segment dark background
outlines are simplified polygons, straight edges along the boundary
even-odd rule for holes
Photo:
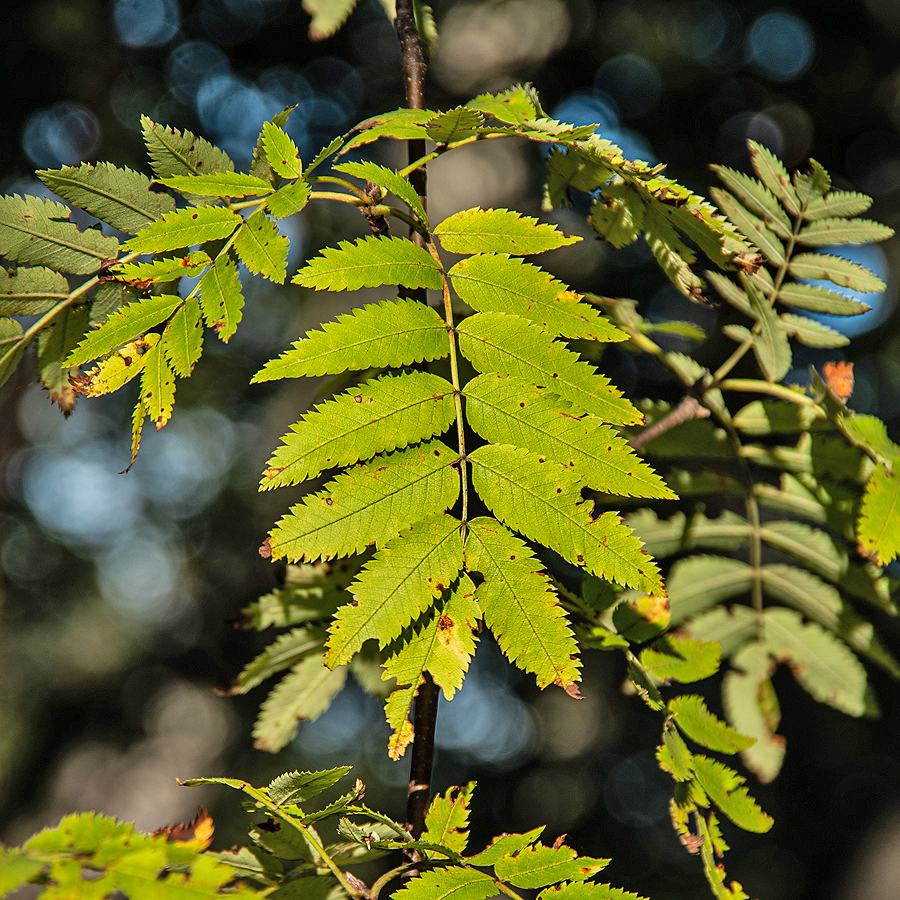
[[[200,801],[213,809],[220,847],[239,841],[245,826],[234,795],[177,788],[175,777],[228,774],[259,782],[283,771],[351,763],[369,787],[368,801],[402,818],[407,770],[387,760],[382,711],[354,686],[276,758],[251,750],[250,729],[262,692],[235,699],[215,695],[264,644],[226,622],[274,583],[272,567],[255,553],[265,533],[298,491],[257,495],[256,480],[280,434],[302,414],[319,385],[248,386],[251,374],[302,332],[362,298],[316,299],[292,287],[251,289],[242,326],[226,352],[211,339],[193,379],[180,383],[174,421],[158,434],[147,434],[137,463],[127,476],[129,396],[82,401],[68,422],[51,406],[27,365],[0,393],[0,838],[12,844],[71,810],[95,808],[151,829],[191,816]],[[704,194],[709,190],[711,161],[747,168],[746,137],[760,139],[794,168],[814,156],[841,186],[874,195],[873,216],[895,227],[900,219],[900,2],[786,2],[509,0],[502,3],[438,3],[434,9],[441,40],[429,71],[428,105],[443,109],[524,79],[536,84],[547,112],[574,123],[595,122],[630,155],[669,163],[668,174]],[[308,17],[295,0],[118,1],[48,0],[33,3],[2,39],[6,81],[0,139],[0,187],[5,192],[44,192],[33,169],[102,160],[146,170],[139,114],[208,136],[246,167],[261,122],[297,102],[289,127],[305,158],[362,118],[402,105],[396,40],[379,4],[363,0],[341,33],[317,44],[307,38]],[[661,723],[633,697],[623,696],[619,660],[596,653],[586,656],[584,701],[576,705],[560,691],[539,692],[484,639],[466,689],[440,713],[437,779],[441,787],[477,778],[473,842],[546,823],[550,840],[563,831],[581,852],[613,857],[608,880],[657,899],[707,896],[698,862],[679,846],[666,816],[670,785],[652,759]],[[787,676],[776,676],[788,746],[786,767],[776,783],[754,791],[777,825],[764,837],[730,831],[729,874],[761,899],[896,897],[900,878],[887,870],[900,848],[897,685],[871,672],[884,714],[880,720],[854,720],[812,702]],[[437,162],[430,174],[432,218],[475,204],[539,211],[542,158],[533,148],[497,141]],[[854,342],[836,357],[855,361],[857,381],[852,407],[884,417],[895,440],[900,436],[897,316],[894,305],[897,252],[894,241],[856,256],[890,281],[873,312],[852,323]],[[639,250],[619,255],[588,239],[550,265],[576,288],[637,298],[650,313],[715,324],[715,313],[678,298]],[[364,233],[364,224],[342,206],[321,206],[289,221],[293,268],[325,243]],[[606,366],[634,397],[672,391],[619,353]],[[578,209],[558,214],[562,227],[590,237]]]

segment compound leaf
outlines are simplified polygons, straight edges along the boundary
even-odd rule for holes
[[[460,456],[439,441],[431,441],[415,447],[378,457],[336,477],[325,491],[307,497],[280,520],[271,533],[271,552],[274,559],[286,557],[290,560],[329,558],[356,552],[373,543],[381,547],[403,529],[438,510],[445,510],[454,503],[459,491],[459,477],[451,467]]]
[[[339,608],[331,627],[326,660],[331,667],[348,662],[366,640],[375,639],[381,648],[398,636],[404,627],[417,618],[448,588],[463,567],[463,544],[459,533],[460,521],[442,513],[419,520],[386,543],[362,569],[351,587],[355,602]]]
[[[487,253],[470,257],[457,263],[449,273],[454,287],[460,298],[475,310],[488,313],[506,313],[520,316],[542,326],[550,333],[566,337],[604,341],[617,341],[626,339],[626,335],[614,326],[594,309],[581,301],[561,283],[539,268],[514,257]]]
[[[407,365],[425,360],[429,361],[446,356],[449,351],[446,325],[434,310],[423,303],[399,297],[396,301],[387,300],[377,304],[371,304],[323,325],[321,331],[312,331],[277,358],[269,362],[252,379],[253,383],[286,378],[340,373],[350,370]]]
[[[452,253],[469,254],[493,253],[520,256],[535,254],[579,242],[581,238],[562,234],[555,225],[538,223],[536,219],[505,209],[488,209],[475,208],[458,212],[445,220],[433,230],[444,249]]]
[[[279,284],[283,283],[286,276],[288,245],[287,237],[279,233],[276,225],[265,213],[262,209],[257,209],[244,223],[236,235],[233,246],[242,263],[252,272]]]
[[[336,247],[325,248],[320,256],[314,258],[291,279],[293,283],[320,290],[354,290],[364,287],[380,287],[384,285],[398,285],[410,288],[427,288],[440,289],[442,285],[442,271],[440,265],[427,251],[406,238],[369,236],[355,242],[343,241]]]
[[[151,182],[145,175],[126,168],[118,168],[108,163],[93,165],[83,163],[79,166],[66,166],[57,170],[40,170],[35,174],[55,193],[73,205],[82,208],[95,217],[128,234],[133,234],[146,225],[161,219],[175,208],[174,199],[166,193],[151,191]]]
[[[0,196],[0,255],[11,261],[29,265],[45,266],[56,271],[78,274],[90,274],[97,271],[105,260],[117,257],[119,244],[116,238],[104,236],[98,229],[79,230],[76,224],[69,220],[70,208],[60,203],[31,196]]]
[[[518,667],[535,675],[539,688],[553,683],[577,694],[574,684],[580,679],[580,664],[577,645],[553,586],[529,547],[500,523],[490,518],[479,518],[470,522],[465,554],[467,572],[479,572],[484,580],[477,588],[476,597],[488,626],[506,655]]]
[[[208,207],[189,207],[168,213],[159,221],[153,223],[143,229],[124,246],[128,252],[160,252],[184,248],[215,240],[229,237],[243,221],[239,215],[228,208],[216,206]]]
[[[88,334],[69,356],[65,362],[69,367],[80,365],[107,354],[142,335],[146,331],[167,319],[183,301],[180,297],[167,295],[158,295],[148,297],[123,307],[109,317],[103,325]]]
[[[547,387],[580,410],[590,413],[611,424],[636,424],[643,421],[643,416],[606,379],[587,364],[579,361],[577,355],[566,349],[540,328],[519,317],[495,313],[480,313],[465,319],[457,328],[460,338],[460,351],[480,373],[512,374],[535,385]]]
[[[538,454],[508,445],[488,445],[476,449],[469,458],[473,466],[473,483],[479,495],[498,518],[510,527],[554,550],[574,565],[582,567],[600,577],[653,594],[666,595],[655,562],[643,551],[641,543],[613,512],[607,512],[594,519],[591,504],[581,500],[581,479],[553,461],[542,462]]]
[[[465,386],[467,421],[477,433],[492,443],[515,445],[552,458],[577,473],[587,486],[609,494],[672,499],[676,496],[665,483],[628,445],[614,430],[589,414],[579,415],[550,391],[513,376],[479,375]]]
[[[298,483],[326,469],[350,464],[362,459],[440,434],[449,427],[455,416],[452,385],[439,376],[421,371],[398,376],[386,376],[368,382],[322,404],[291,427],[291,431],[282,438],[283,442],[270,460],[260,487],[267,489]]]

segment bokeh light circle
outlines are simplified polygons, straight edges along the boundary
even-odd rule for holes
[[[198,90],[205,79],[228,74],[230,70],[228,59],[221,49],[206,41],[189,41],[181,44],[173,50],[168,59],[165,67],[167,82],[176,98],[185,104],[192,104],[196,99]]]
[[[618,106],[621,116],[629,118],[645,115],[657,105],[661,94],[661,80],[658,70],[642,56],[632,53],[610,58],[598,69],[594,77],[594,87],[613,98]]]
[[[70,102],[59,102],[47,109],[40,110],[32,114],[27,121],[23,130],[22,143],[24,151],[37,167],[55,168],[65,165],[76,165],[93,153],[99,142],[101,131],[97,117],[86,107]]]
[[[120,43],[130,46],[159,46],[165,44],[177,33],[179,26],[179,12],[176,0],[116,0],[114,11],[114,19]]]
[[[812,62],[815,46],[813,32],[805,20],[791,13],[783,11],[774,11],[760,16],[753,24],[746,35],[745,46],[748,58],[762,75],[772,81],[783,82],[793,80],[806,72]]]

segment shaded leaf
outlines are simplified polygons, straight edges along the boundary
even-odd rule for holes
[[[782,162],[765,146],[751,139],[748,143],[752,164],[757,175],[763,183],[782,203],[789,214],[795,216],[799,215],[801,210],[796,191]]]
[[[781,324],[787,334],[806,346],[827,349],[845,346],[850,342],[848,337],[824,324],[810,318],[789,313],[783,313],[780,317]]]
[[[291,667],[307,656],[318,651],[320,658],[325,636],[324,631],[319,628],[296,628],[281,634],[261,653],[245,666],[238,677],[235,686],[230,692],[244,694],[274,675]]]
[[[743,594],[749,590],[754,578],[753,569],[743,561],[721,556],[694,555],[678,561],[674,564],[667,579],[667,584],[673,624],[678,624],[726,599]]]
[[[720,753],[733,754],[746,749],[754,743],[754,738],[740,733],[731,728],[710,712],[701,696],[694,695],[683,695],[672,700],[668,703],[669,712],[674,715],[678,727],[695,742]]]
[[[75,347],[83,337],[88,326],[89,309],[87,305],[68,307],[58,314],[50,326],[41,330],[37,337],[37,365],[40,381],[47,390],[51,399],[67,416],[74,407],[76,400],[76,393],[69,379],[77,375],[77,369],[68,368],[63,364]]]
[[[789,239],[792,232],[791,222],[773,193],[763,184],[750,176],[725,166],[713,165],[710,167],[722,181],[725,186],[748,211],[762,219],[765,225],[774,231],[783,239]]]
[[[832,191],[824,196],[811,199],[804,211],[804,215],[809,221],[828,217],[851,217],[866,211],[872,205],[872,198],[864,194],[847,191]]]
[[[641,664],[656,678],[663,682],[674,681],[686,683],[702,680],[718,671],[721,651],[717,643],[700,641],[696,639],[669,634],[656,640],[651,646],[644,649],[640,655]]]
[[[815,280],[828,280],[840,286],[863,292],[877,292],[885,290],[885,284],[880,278],[867,269],[856,263],[835,255],[820,253],[801,253],[792,257],[789,266],[789,273],[796,278],[803,278]]]
[[[68,283],[63,275],[45,267],[19,268],[11,271],[0,267],[0,316],[40,315],[52,309],[55,305],[68,297],[69,293]]]
[[[740,203],[726,191],[713,187],[710,192],[715,202],[761,252],[769,262],[776,266],[785,265],[786,257],[784,245],[759,217],[752,214]]]
[[[777,301],[786,305],[819,313],[848,316],[861,314],[871,309],[867,304],[851,299],[836,291],[814,285],[794,283],[790,282],[783,285],[779,291]]]
[[[851,243],[856,244],[883,241],[893,236],[894,232],[891,228],[878,222],[861,219],[821,218],[810,223],[801,230],[797,239],[798,243],[807,246],[825,246],[843,243]]]
[[[717,606],[691,619],[686,625],[686,629],[691,637],[706,642],[717,642],[721,648],[722,657],[728,657],[738,651],[750,640],[756,637],[759,629],[759,623],[755,612],[747,606],[736,604],[729,607]]]
[[[642,509],[625,517],[625,522],[642,540],[648,553],[656,559],[683,551],[703,547],[726,550],[742,546],[750,535],[750,526],[747,520],[725,509],[717,518],[708,518],[696,509],[689,518],[683,513],[677,513],[667,520],[659,519],[652,510]]]
[[[745,779],[733,770],[723,764],[702,755],[694,755],[694,761],[697,780],[712,802],[732,821],[742,829],[756,833],[765,833],[771,829],[775,821],[763,811],[749,794],[745,786]]]
[[[7,343],[0,344],[0,386],[6,382],[15,370],[24,352],[26,344],[16,344],[24,335],[21,323],[11,318],[0,318],[0,339]]]

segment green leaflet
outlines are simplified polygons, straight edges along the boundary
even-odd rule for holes
[[[162,337],[162,349],[173,371],[180,377],[189,377],[202,352],[203,332],[200,304],[195,296],[185,301],[168,323]]]
[[[779,608],[771,608],[764,611],[765,641],[768,651],[778,659],[787,659],[798,682],[817,700],[828,704],[850,715],[859,716],[864,714],[867,708],[866,693],[867,682],[864,668],[846,646],[817,624],[804,621],[796,611]]]
[[[273,122],[268,122],[263,125],[262,133],[265,152],[270,165],[275,174],[284,178],[295,179],[303,176],[303,167],[298,148],[288,134],[280,127]]]
[[[620,249],[631,244],[639,238],[644,225],[646,207],[639,196],[628,185],[612,183],[608,186],[602,198],[595,201],[591,208],[590,221],[591,227],[613,247]]]
[[[159,343],[144,354],[141,376],[141,402],[146,409],[146,413],[159,429],[163,427],[169,419],[174,405],[175,379],[173,372],[160,345]]]
[[[773,433],[792,433],[806,431],[822,427],[827,424],[816,418],[820,415],[812,407],[789,403],[756,400],[751,402],[734,414],[734,426],[751,435],[761,435]]]
[[[769,302],[748,278],[744,282],[753,317],[758,323],[759,331],[754,339],[753,350],[763,374],[769,382],[779,382],[789,371],[792,361],[792,355],[787,334]]]
[[[658,264],[678,290],[691,299],[699,299],[702,295],[703,282],[693,271],[692,266],[696,260],[696,256],[681,239],[672,225],[653,207],[646,207],[644,221],[645,239]]]
[[[900,447],[888,438],[885,423],[873,416],[856,414],[840,418],[839,425],[842,431],[851,442],[876,458],[886,467],[892,466],[894,459],[900,455]]]
[[[760,536],[767,544],[791,555],[805,564],[808,568],[833,581],[837,581],[846,569],[848,562],[846,550],[838,545],[826,532],[796,521],[768,521],[761,529]]]
[[[309,25],[309,38],[313,41],[321,41],[331,36],[339,30],[355,7],[357,0],[303,0],[303,10],[313,17]]]
[[[760,809],[745,787],[745,779],[733,770],[717,761],[701,755],[694,755],[694,763],[697,780],[712,802],[730,819],[742,829],[757,833],[765,833],[773,826],[774,820]]]
[[[290,560],[328,558],[355,552],[372,543],[380,547],[406,527],[439,510],[445,510],[454,504],[459,491],[459,476],[451,467],[459,458],[458,452],[452,451],[439,441],[431,441],[421,445],[376,458],[336,477],[329,485],[330,489],[307,497],[280,520],[271,533],[272,559],[286,557]]]
[[[242,317],[244,299],[242,293],[237,266],[227,253],[222,253],[200,281],[199,288],[200,305],[207,325],[215,330],[222,341],[226,342],[233,336]]]
[[[384,666],[383,679],[394,678],[398,685],[407,685],[393,691],[386,701],[386,718],[393,731],[388,744],[389,757],[396,760],[403,756],[414,735],[409,716],[415,696],[426,672],[430,673],[434,681],[443,691],[449,701],[461,687],[471,659],[474,654],[476,638],[473,630],[481,617],[479,605],[474,598],[475,588],[470,578],[464,573],[443,604],[439,604],[424,618],[424,622],[413,628],[398,650],[390,655]]]
[[[726,599],[743,594],[749,590],[754,578],[752,567],[742,561],[720,556],[694,555],[675,562],[667,579],[672,620],[672,624],[676,625]]]
[[[411,880],[407,885],[392,895],[395,900],[485,900],[496,895],[497,889],[492,876],[474,869],[457,866],[445,866],[422,873],[413,884]]]
[[[323,629],[312,626],[297,628],[281,634],[260,654],[244,667],[235,684],[234,692],[244,694],[274,675],[294,665],[310,654],[322,649],[325,637]]]
[[[625,522],[643,542],[648,553],[655,558],[661,558],[683,551],[703,547],[725,550],[733,549],[744,544],[750,533],[750,525],[745,519],[725,509],[716,519],[708,518],[698,511],[689,518],[683,513],[677,513],[667,520],[659,519],[652,510],[642,509],[625,517]]]
[[[789,239],[792,232],[791,222],[773,193],[763,184],[750,176],[724,166],[712,165],[710,167],[735,197],[748,211],[762,219],[765,225],[773,230],[783,239]]]
[[[503,834],[493,839],[484,850],[466,859],[470,865],[481,867],[492,866],[501,858],[507,855],[511,856],[521,852],[525,848],[531,845],[540,837],[544,830],[542,826],[523,834]]]
[[[424,126],[436,117],[436,113],[429,110],[407,109],[399,109],[369,118],[355,127],[358,133],[340,150],[342,155],[358,147],[372,142],[382,137],[386,137],[402,140],[424,139],[429,135]]]
[[[332,786],[351,771],[352,766],[339,766],[331,769],[313,772],[306,771],[302,772],[296,771],[280,775],[265,788],[266,792],[274,803],[279,806],[299,805],[305,803],[319,795]]]
[[[860,511],[860,515],[857,525],[857,534],[861,549],[880,565],[885,565],[895,559],[900,551],[900,479],[897,474],[899,467],[895,459],[892,470],[888,470],[881,466],[877,466],[867,483]]]
[[[493,444],[512,444],[548,456],[577,473],[587,486],[609,494],[674,499],[675,495],[655,472],[634,453],[624,439],[594,416],[574,414],[570,406],[552,393],[513,376],[479,375],[465,386],[467,421],[476,432]]]
[[[146,225],[161,219],[175,208],[174,199],[167,194],[151,190],[151,182],[145,175],[126,168],[118,168],[108,163],[99,163],[96,167],[83,162],[79,167],[67,166],[57,170],[41,170],[36,173],[52,191],[75,206],[80,207],[99,219],[128,234],[133,234]]]
[[[640,661],[650,675],[663,682],[673,681],[689,683],[701,680],[714,674],[719,668],[721,650],[718,644],[705,642],[690,638],[668,634],[656,640],[651,646],[641,651]]]
[[[285,378],[341,373],[347,370],[361,370],[391,365],[399,366],[442,358],[449,352],[446,325],[434,310],[424,304],[403,297],[394,301],[386,300],[338,317],[337,321],[324,324],[321,331],[310,331],[306,338],[295,342],[290,350],[265,365],[252,379],[254,383]]]
[[[789,313],[783,313],[780,317],[781,324],[789,336],[794,338],[806,346],[818,348],[836,348],[846,346],[850,342],[848,338],[839,332],[817,321],[810,318]]]
[[[179,192],[186,196],[194,195],[225,198],[269,195],[273,189],[269,183],[253,175],[234,172],[222,172],[218,173],[197,175],[175,175],[164,178],[157,178],[158,182]]]
[[[843,191],[832,191],[825,196],[811,199],[804,211],[805,218],[812,220],[828,217],[852,217],[868,210],[872,203],[872,198],[862,193]]]
[[[662,770],[668,772],[676,782],[686,782],[691,780],[694,775],[693,758],[684,740],[671,722],[667,720],[663,727],[663,745],[657,748],[657,759]]]
[[[77,274],[90,274],[97,271],[104,260],[117,257],[119,244],[116,238],[104,236],[98,229],[88,229],[82,232],[69,219],[70,209],[63,204],[31,196],[25,197],[14,195],[0,197],[0,255],[11,261],[28,265],[45,266],[56,271]]]
[[[741,752],[742,762],[764,783],[772,782],[781,769],[785,753],[785,739],[776,733],[780,718],[777,698],[770,680],[773,664],[763,644],[754,642],[746,645],[734,657],[734,667],[725,674],[722,686],[722,698],[728,719],[739,731],[755,739],[755,743]]]
[[[279,284],[284,282],[286,275],[288,244],[287,237],[279,233],[276,225],[260,208],[246,220],[236,235],[233,246],[241,261],[249,270]]]
[[[159,252],[185,248],[210,241],[229,237],[243,221],[238,214],[225,207],[189,207],[166,214],[162,220],[149,225],[127,243],[124,248],[129,252]]]
[[[442,270],[440,265],[427,251],[406,238],[369,236],[355,242],[341,241],[338,246],[324,249],[320,256],[314,258],[291,279],[293,283],[320,290],[354,290],[364,287],[380,287],[385,284],[416,288],[440,289],[442,285]]]
[[[518,85],[495,95],[488,93],[477,96],[466,104],[471,109],[475,109],[495,118],[502,122],[512,124],[522,124],[543,115],[536,92],[530,85],[523,86]]]
[[[264,124],[258,136],[251,163],[250,174],[261,179],[268,185],[276,188],[281,178],[275,171],[266,149],[266,126],[273,127],[279,130],[283,129],[297,104],[286,107],[268,122]]]
[[[792,277],[816,280],[828,280],[839,286],[853,289],[862,292],[879,292],[885,289],[884,282],[870,271],[856,263],[835,255],[820,253],[804,253],[793,256],[788,267]]]
[[[587,304],[583,303],[561,283],[539,268],[514,257],[487,253],[470,257],[459,262],[449,272],[453,286],[460,298],[475,310],[488,313],[504,313],[520,316],[542,326],[551,334],[605,342],[625,340],[627,336]]]
[[[561,686],[569,693],[577,695],[576,682],[580,680],[580,663],[576,641],[552,585],[528,546],[493,518],[480,518],[470,521],[465,553],[467,571],[480,573],[483,579],[477,590],[476,598],[483,612],[485,622],[512,663],[536,676],[539,687],[543,688],[552,683]]]
[[[840,315],[845,316],[862,314],[871,308],[866,304],[852,299],[840,293],[816,285],[800,284],[788,282],[779,290],[777,298],[779,302],[792,307],[832,315]]]
[[[0,386],[5,383],[15,370],[26,348],[26,345],[13,343],[9,344],[3,343],[0,347]],[[0,318],[0,340],[6,341],[17,342],[21,340],[24,333],[21,323],[11,318]]]
[[[449,217],[434,229],[433,234],[438,237],[443,248],[452,253],[469,254],[508,254],[512,256],[524,256],[543,252],[578,242],[581,238],[562,234],[555,225],[538,223],[536,219],[505,209],[488,209],[474,208],[457,213]]]
[[[78,372],[65,366],[64,362],[84,335],[88,327],[89,308],[86,304],[75,307],[67,307],[55,318],[51,325],[38,333],[37,340],[37,363],[40,380],[54,401],[66,415],[75,407],[75,393],[70,382],[70,376],[76,376]]]
[[[38,315],[48,311],[61,301],[67,298],[69,293],[68,283],[62,274],[43,267],[20,268],[12,270],[0,269],[0,316],[13,316]]]
[[[336,695],[345,684],[348,672],[347,667],[329,668],[324,665],[324,658],[321,653],[306,658],[294,666],[270,693],[261,706],[260,714],[253,728],[254,748],[271,752],[278,752],[291,740],[301,720],[313,721],[327,709]]]
[[[587,857],[579,857],[573,849],[565,845],[557,847],[549,847],[539,844],[527,847],[517,854],[504,856],[495,863],[494,870],[497,878],[520,888],[538,888],[564,881],[577,882],[583,881],[605,868],[610,860]]]
[[[426,136],[437,143],[448,144],[473,137],[484,123],[484,119],[482,114],[465,106],[460,106],[438,114],[425,125]]]
[[[807,246],[825,246],[842,243],[863,243],[883,241],[893,236],[894,230],[876,221],[857,219],[849,220],[841,218],[818,218],[810,223],[801,230],[797,239],[800,244]]]
[[[85,396],[99,396],[117,390],[141,372],[146,361],[146,350],[155,346],[160,337],[157,333],[151,333],[127,345],[104,359],[74,382],[76,392]]]
[[[634,893],[605,884],[599,884],[592,882],[570,882],[549,887],[540,893],[538,900],[647,900]]]
[[[671,700],[668,705],[669,712],[675,716],[675,720],[679,728],[694,741],[708,748],[724,754],[733,754],[752,746],[755,739],[739,733],[727,725],[710,712],[701,696],[693,695],[682,695]]]
[[[468,839],[469,812],[468,805],[475,784],[471,782],[465,786],[450,788],[445,793],[434,798],[426,815],[426,830],[421,837],[423,841],[441,844],[461,854],[465,852]]]
[[[287,182],[274,193],[270,195],[265,204],[267,210],[280,220],[301,211],[308,203],[310,196],[310,186],[306,181]]]
[[[606,379],[587,364],[579,361],[576,355],[555,341],[540,328],[519,317],[493,313],[481,313],[470,317],[458,325],[460,351],[480,373],[511,374],[535,385],[547,387],[580,410],[590,413],[611,424],[636,424],[643,420],[641,414]]]
[[[382,648],[399,635],[403,628],[416,619],[448,588],[463,567],[463,546],[459,531],[461,522],[443,513],[420,520],[386,543],[364,567],[351,587],[355,602],[341,607],[335,616],[328,641],[327,665],[333,666],[348,662],[366,640],[375,639]]]
[[[764,221],[751,213],[727,192],[713,186],[710,192],[716,203],[762,253],[770,263],[776,266],[784,265],[786,261],[785,245],[769,229]]]
[[[371,162],[345,162],[332,167],[337,171],[343,172],[376,184],[401,199],[424,225],[428,227],[428,218],[421,200],[409,181],[396,171]]]
[[[796,216],[800,214],[801,210],[797,193],[782,162],[770,150],[760,143],[750,140],[748,144],[752,165],[762,183],[779,199],[789,214]]]
[[[269,462],[260,485],[262,490],[298,483],[326,469],[345,465],[440,434],[450,426],[455,416],[452,385],[444,379],[430,373],[415,372],[398,376],[386,376],[370,381],[320,405],[292,427]]]
[[[151,328],[166,320],[182,302],[181,297],[166,295],[155,295],[127,305],[121,308],[107,319],[101,327],[89,333],[65,361],[66,365],[71,367],[83,364],[105,355],[138,337]]]
[[[199,274],[198,270],[212,264],[212,259],[203,251],[194,251],[181,258],[161,259],[146,263],[128,263],[114,266],[114,273],[117,278],[127,281],[168,281],[177,279],[185,275],[194,276]]]
[[[469,457],[473,467],[473,483],[477,492],[498,518],[510,527],[554,550],[574,565],[582,567],[600,577],[653,594],[665,595],[665,589],[654,562],[643,550],[640,542],[614,513],[608,512],[595,519],[592,515],[592,505],[581,500],[581,480],[556,462],[541,462],[539,455],[508,445],[478,447]]]
[[[155,174],[161,178],[176,175],[198,175],[212,173],[234,171],[234,164],[225,153],[202,138],[196,136],[186,129],[183,133],[176,129],[154,123],[148,116],[142,116],[141,121],[143,136]]]

